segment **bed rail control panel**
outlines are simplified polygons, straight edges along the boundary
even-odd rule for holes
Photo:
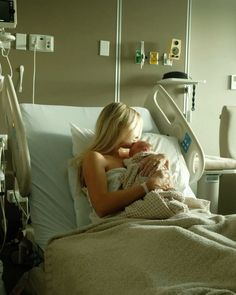
[[[183,149],[186,154],[191,144],[192,140],[189,134],[187,133],[186,132],[183,140],[181,143],[182,149]]]

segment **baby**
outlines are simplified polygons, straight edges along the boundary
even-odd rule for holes
[[[124,165],[126,166],[127,170],[126,174],[124,178],[122,187],[124,188],[128,188],[129,187],[135,183],[139,183],[140,184],[146,181],[147,177],[142,176],[140,172],[140,169],[139,164],[142,159],[147,156],[151,153],[153,153],[151,144],[145,141],[140,140],[133,144],[131,148],[130,149],[129,154],[130,158],[124,160]],[[160,163],[157,171],[156,172],[158,178],[159,176],[160,184],[160,188],[164,189],[168,188],[168,189],[172,187],[170,174],[167,163],[163,164]]]
[[[152,219],[159,218],[157,219],[169,218],[177,213],[189,212],[189,209],[198,209],[209,210],[209,201],[196,199],[197,198],[189,197],[185,198],[181,192],[173,188],[171,177],[168,165],[168,162],[164,161],[158,165],[158,169],[155,174],[159,182],[159,188],[148,192],[147,186],[145,189],[145,182],[147,181],[147,177],[142,176],[139,169],[140,161],[145,157],[151,153],[155,153],[152,150],[152,146],[147,142],[143,141],[139,141],[132,145],[130,152],[130,158],[124,160],[124,163],[127,168],[127,170],[123,176],[122,183],[122,188],[127,188],[136,183],[143,185],[146,192],[144,198],[134,202],[125,208],[120,214],[121,217],[150,218]]]
[[[132,157],[138,153],[145,152],[151,152],[152,148],[152,145],[149,143],[145,141],[141,140],[136,142],[131,146],[129,153],[129,157]]]

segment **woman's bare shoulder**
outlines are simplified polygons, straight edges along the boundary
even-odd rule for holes
[[[88,164],[90,165],[94,165],[96,163],[98,164],[99,163],[103,165],[105,165],[106,160],[104,155],[96,151],[88,151],[84,156],[83,163],[84,165]]]
[[[104,155],[96,151],[90,151],[86,152],[84,156],[84,160],[95,160],[104,159]]]

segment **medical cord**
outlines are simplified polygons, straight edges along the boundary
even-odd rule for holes
[[[1,253],[4,247],[6,242],[7,230],[7,222],[5,212],[5,197],[1,192],[0,203],[1,205],[2,219],[3,236],[3,239],[2,244],[0,249],[0,253]]]
[[[1,41],[0,44],[2,57],[3,55],[4,59],[5,57],[9,66],[10,71],[10,75],[11,79],[13,76],[13,72],[12,68],[11,63],[8,56],[10,52],[10,49],[7,50],[7,53],[5,53],[6,50],[3,46]]]
[[[4,174],[5,170],[4,163],[2,166],[2,155],[4,156],[3,152],[4,150],[5,144],[2,140],[1,142],[0,151],[0,155],[1,171],[3,174],[3,179],[0,180],[0,201],[2,216],[2,224],[1,224],[3,231],[3,239],[2,244],[0,249],[0,253],[1,253],[4,247],[6,242],[7,230],[7,222],[5,212],[5,183]]]
[[[26,212],[24,209],[21,205],[16,195],[16,193],[14,189],[13,191],[13,195],[15,200],[18,207],[25,217],[26,219],[26,223],[27,225],[30,217],[30,214],[27,212],[29,212],[28,203],[27,201],[26,204],[27,207]]]

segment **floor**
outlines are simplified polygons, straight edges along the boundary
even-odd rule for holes
[[[23,263],[19,263],[19,244],[17,243],[13,243],[6,245],[2,254],[1,261],[2,259],[3,269],[2,280],[4,281],[5,289],[5,294],[10,294],[13,289],[19,281],[25,272],[27,272],[32,266],[25,260],[21,262]],[[24,294],[23,292],[19,294]],[[2,294],[1,291],[0,294]]]
[[[2,295],[6,295],[4,284],[2,280],[3,266],[3,264],[1,260],[0,261],[0,294]]]
[[[22,274],[24,270],[19,269],[21,268],[16,263],[16,258],[18,251],[18,244],[13,241],[17,238],[20,226],[21,225],[20,220],[20,214],[18,208],[14,205],[7,202],[6,199],[5,206],[5,213],[7,221],[7,234],[5,243],[3,248],[0,254],[0,294],[3,295],[9,294],[12,289]],[[1,228],[0,233],[0,245],[1,247],[4,239],[3,231]],[[0,216],[0,222],[2,217]]]

